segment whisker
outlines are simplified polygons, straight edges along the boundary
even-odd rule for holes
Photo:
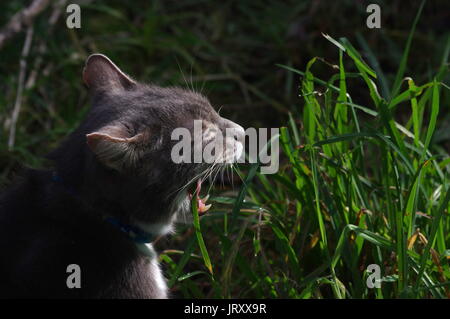
[[[175,57],[177,64],[183,79],[185,84],[188,89],[190,89],[189,86],[188,82],[186,78],[179,62],[177,57]]]
[[[221,176],[221,180],[222,188],[226,187],[225,186],[224,175],[225,171],[224,173],[225,169],[223,168],[221,168],[220,172]]]
[[[198,179],[206,172],[204,171],[202,171],[190,180],[183,186],[178,189],[172,193],[172,194],[176,192],[182,191],[189,186]]]
[[[193,61],[190,66],[190,78],[191,88],[192,88],[191,90],[196,93],[197,93],[195,86],[194,88],[193,77]]]

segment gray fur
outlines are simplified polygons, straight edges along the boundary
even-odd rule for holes
[[[164,286],[155,254],[150,260],[141,254],[131,241],[116,229],[102,220],[106,216],[113,216],[123,222],[149,229],[161,235],[171,230],[175,215],[190,209],[186,185],[211,169],[211,164],[174,164],[170,157],[172,146],[171,131],[179,126],[193,130],[193,120],[202,120],[223,131],[228,127],[242,128],[232,122],[220,117],[203,95],[176,87],[163,88],[155,85],[140,84],[121,71],[105,56],[93,55],[87,61],[83,76],[92,97],[92,107],[82,123],[49,157],[55,164],[55,170],[63,182],[58,184],[52,181],[52,171],[40,171],[30,170],[22,181],[0,196],[0,250],[6,257],[0,261],[0,297],[166,298],[168,294]],[[65,267],[71,263],[79,264],[83,271],[83,288],[70,291],[65,285]],[[204,131],[213,132],[205,126]]]

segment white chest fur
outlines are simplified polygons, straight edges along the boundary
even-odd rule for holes
[[[158,257],[156,252],[152,244],[148,243],[149,244],[138,244],[138,248],[141,252],[143,254],[149,259],[148,267],[148,276],[150,277],[151,285],[151,292],[152,298],[159,299],[164,299],[168,298],[168,289],[166,281],[164,277],[158,261]]]
[[[167,285],[166,280],[163,275],[157,258],[156,256],[155,258],[153,258],[150,265],[151,269],[151,273],[153,274],[156,285],[159,291],[160,297],[162,299],[166,299],[168,296],[168,289]],[[148,244],[146,245],[150,245],[152,244]]]

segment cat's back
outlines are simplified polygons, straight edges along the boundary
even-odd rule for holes
[[[167,298],[167,290],[155,256],[150,258],[141,254],[133,243],[116,230],[86,210],[68,195],[56,194],[61,188],[47,181],[52,177],[44,172],[28,172],[25,176],[0,194],[0,274],[0,298],[31,297],[58,298]],[[80,272],[81,287],[69,287],[66,282],[72,273],[70,265],[75,265]]]

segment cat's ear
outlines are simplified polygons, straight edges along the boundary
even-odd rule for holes
[[[120,124],[107,126],[95,132],[86,135],[87,144],[90,149],[96,156],[99,161],[108,167],[118,170],[135,165],[140,157],[140,152],[149,140],[149,135],[147,131],[135,134],[130,133],[127,128]]]
[[[134,80],[123,72],[107,57],[101,54],[92,54],[87,58],[83,73],[83,81],[88,87],[94,91],[99,89],[112,90],[131,89],[137,84]]]

